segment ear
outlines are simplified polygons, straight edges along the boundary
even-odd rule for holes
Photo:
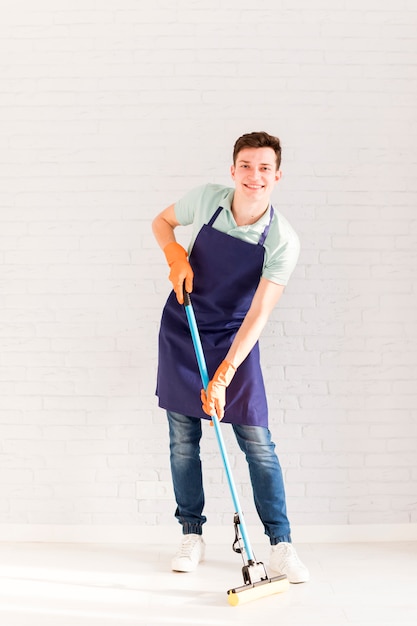
[[[232,179],[234,180],[235,174],[235,168],[234,164],[232,164],[230,170]]]
[[[278,182],[282,176],[282,172],[281,170],[277,170],[275,174],[275,182]]]

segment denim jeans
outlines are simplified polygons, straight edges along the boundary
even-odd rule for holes
[[[247,459],[256,509],[264,527],[265,533],[269,538],[271,545],[284,541],[291,542],[290,527],[286,510],[285,492],[281,468],[275,450],[275,445],[272,441],[270,432],[267,428],[232,424],[237,441]],[[182,525],[184,534],[202,534],[202,526],[206,521],[203,511],[205,501],[204,495],[200,454],[200,441],[202,434],[201,419],[167,411],[169,425],[171,470],[174,490],[177,506],[175,516]]]

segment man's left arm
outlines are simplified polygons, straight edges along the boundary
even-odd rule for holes
[[[233,342],[225,358],[225,360],[231,363],[236,369],[243,362],[258,340],[266,324],[273,309],[278,302],[284,290],[284,285],[277,284],[262,277],[252,301],[251,305]]]
[[[248,355],[258,340],[266,324],[273,309],[281,297],[285,287],[263,278],[261,278],[250,307],[234,340],[225,358],[209,383],[206,393],[203,389],[202,396],[203,410],[209,415],[216,413],[220,420],[224,415],[226,387],[230,384],[236,370]]]

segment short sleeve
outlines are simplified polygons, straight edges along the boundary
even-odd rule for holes
[[[182,226],[185,226],[193,223],[196,213],[201,206],[207,185],[203,185],[193,189],[188,192],[180,199],[174,205],[175,214],[178,221]]]
[[[300,242],[299,237],[287,221],[281,217],[278,227],[279,231],[279,236],[273,237],[270,243],[267,237],[267,253],[262,274],[263,277],[275,283],[283,285],[287,285],[291,275],[297,264],[300,252]]]

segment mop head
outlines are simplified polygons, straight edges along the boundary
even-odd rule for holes
[[[230,605],[235,606],[239,605],[268,596],[284,592],[289,588],[289,581],[285,575],[269,578],[254,583],[250,583],[228,590],[228,601]]]

